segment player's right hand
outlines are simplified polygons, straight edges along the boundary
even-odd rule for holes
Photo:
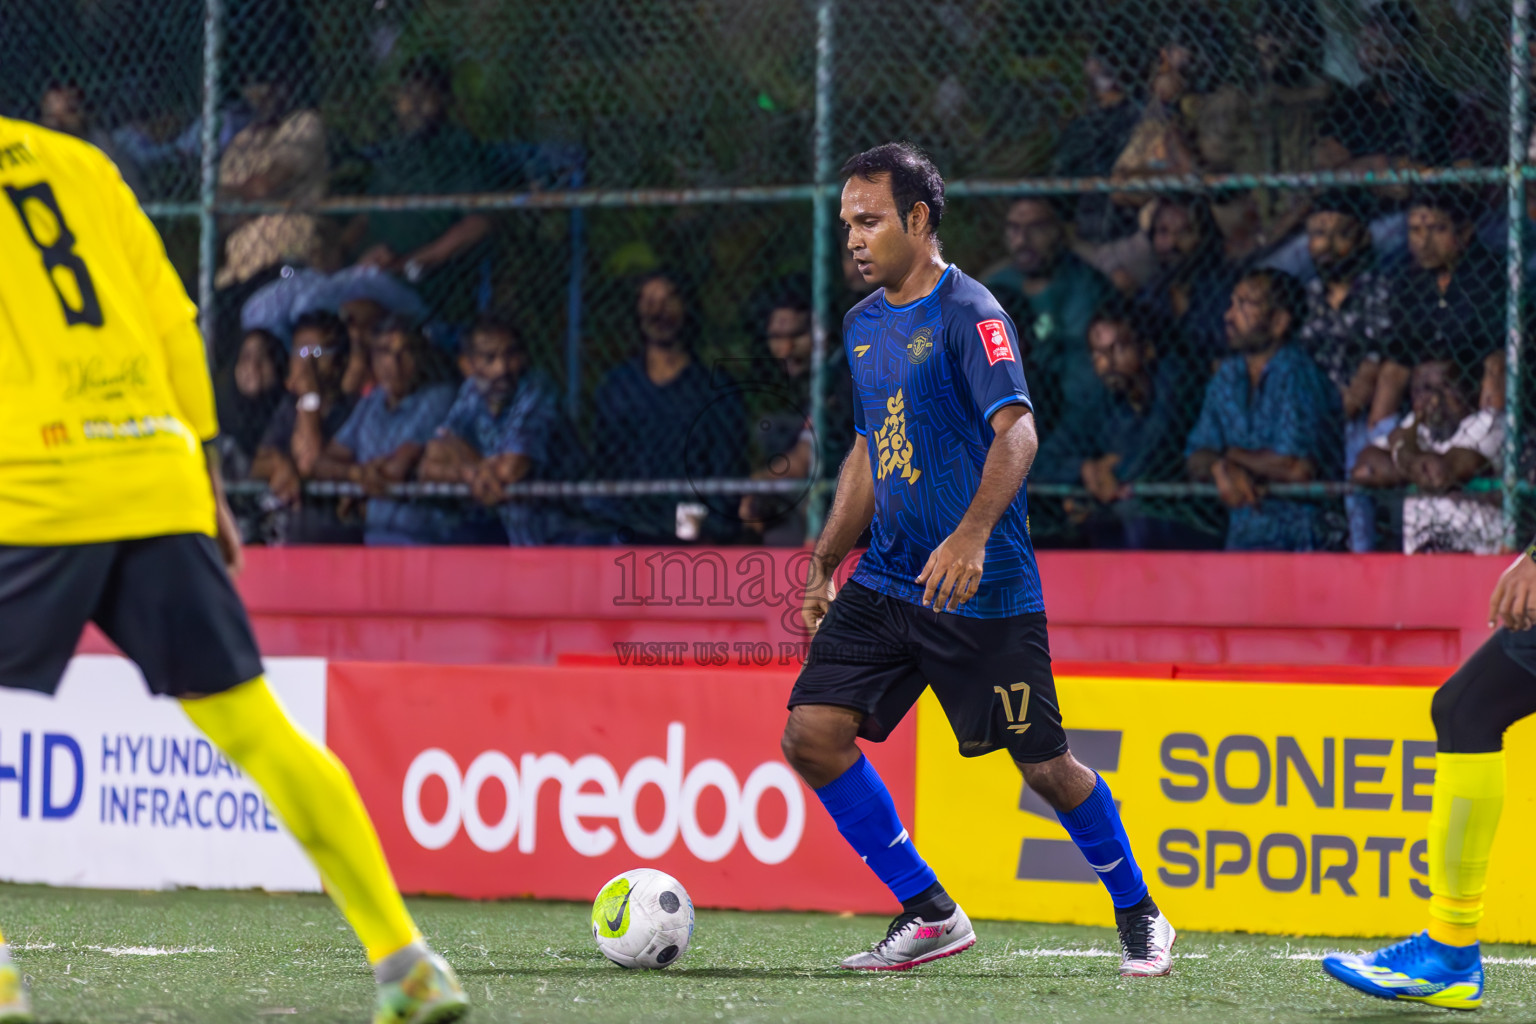
[[[825,616],[836,592],[835,584],[831,573],[823,571],[812,561],[802,608],[802,621],[808,637],[814,634]]]
[[[1523,551],[1512,564],[1504,571],[1494,589],[1489,606],[1489,624],[1491,628],[1501,625],[1513,631],[1520,631],[1531,628],[1536,622],[1536,561]]]

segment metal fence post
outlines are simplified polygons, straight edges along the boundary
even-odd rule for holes
[[[571,249],[567,293],[566,371],[567,380],[566,413],[572,422],[578,422],[582,387],[581,356],[581,340],[583,309],[583,279],[586,256],[586,213],[584,209],[572,207],[569,216],[570,245]],[[573,174],[570,187],[575,191],[584,187],[584,172],[579,170]]]
[[[215,271],[217,260],[217,227],[215,211],[218,165],[220,59],[223,47],[223,0],[206,0],[205,12],[204,62],[201,144],[200,186],[198,208],[199,228],[198,297],[199,323],[205,346],[211,361],[215,340],[216,315],[215,304]]]
[[[1505,520],[1505,546],[1513,548],[1518,542],[1516,535],[1519,513],[1521,394],[1522,289],[1524,262],[1525,183],[1522,165],[1526,162],[1527,142],[1529,56],[1527,46],[1529,0],[1513,0],[1511,26],[1509,158],[1508,167],[1508,284],[1506,318],[1506,436],[1504,445],[1503,490],[1503,508]]]
[[[826,426],[823,394],[826,382],[826,353],[831,314],[831,289],[833,172],[832,162],[833,76],[832,64],[834,0],[817,0],[817,27],[813,148],[814,164],[812,272],[813,341],[811,375],[810,411],[813,443],[816,447],[812,460],[813,471],[817,477],[811,488],[807,516],[808,540],[818,537],[824,524],[830,486],[821,481],[830,469],[820,465],[820,451]]]

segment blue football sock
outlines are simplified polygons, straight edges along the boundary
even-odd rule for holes
[[[1110,789],[1100,776],[1092,793],[1077,807],[1067,812],[1058,812],[1058,817],[1071,837],[1110,892],[1115,908],[1122,909],[1134,907],[1147,896],[1148,890],[1133,853]]]
[[[899,900],[906,901],[937,883],[936,875],[918,853],[901,823],[888,790],[871,763],[861,754],[858,761],[834,781],[815,791],[843,836]]]

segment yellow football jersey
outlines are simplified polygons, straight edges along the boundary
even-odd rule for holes
[[[83,141],[27,123],[0,117],[0,545],[61,545],[191,532],[215,533],[213,496],[201,444],[218,433],[212,390],[194,307],[167,257],[160,237],[107,156]]]

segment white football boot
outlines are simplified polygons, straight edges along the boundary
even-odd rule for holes
[[[1176,939],[1176,932],[1163,914],[1159,911],[1154,914],[1138,914],[1116,921],[1122,948],[1122,959],[1119,974],[1126,977],[1156,977],[1168,975],[1171,969],[1172,948]]]
[[[958,904],[951,915],[939,921],[929,921],[912,914],[900,914],[892,922],[885,937],[869,950],[850,956],[841,962],[841,968],[854,970],[891,971],[904,970],[959,953],[971,947],[976,941],[971,922]]]

